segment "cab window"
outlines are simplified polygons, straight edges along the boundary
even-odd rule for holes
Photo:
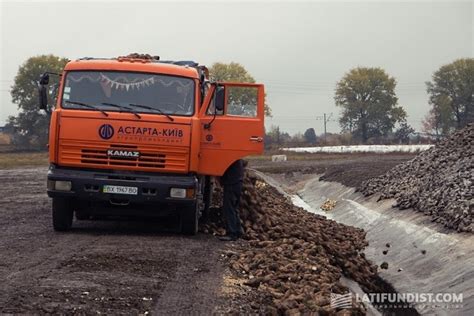
[[[226,86],[226,98],[225,107],[224,111],[218,111],[216,115],[221,115],[225,114],[230,116],[251,117],[257,117],[258,99],[258,87],[252,87]],[[206,113],[208,115],[214,115],[215,99],[215,94],[211,100],[210,104]]]
[[[258,88],[254,87],[248,87],[228,86],[227,89],[227,103],[226,114],[232,116],[257,117],[258,92]]]

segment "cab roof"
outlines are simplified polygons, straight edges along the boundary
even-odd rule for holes
[[[68,62],[65,67],[64,71],[84,71],[88,70],[93,71],[99,70],[116,71],[133,71],[181,76],[190,78],[199,79],[199,75],[197,67],[197,63],[189,61],[175,62],[136,58],[118,57],[120,58],[108,59],[102,59],[84,58]]]

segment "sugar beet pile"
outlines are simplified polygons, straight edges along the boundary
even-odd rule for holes
[[[377,267],[367,260],[362,251],[367,244],[364,230],[343,225],[318,215],[312,214],[294,205],[274,188],[259,179],[249,171],[245,178],[240,210],[240,216],[244,225],[246,243],[241,243],[239,251],[231,251],[227,253],[230,266],[236,275],[245,279],[245,284],[253,288],[267,297],[266,304],[251,307],[251,303],[246,308],[255,308],[250,310],[242,310],[238,312],[253,313],[317,312],[324,314],[335,312],[330,307],[330,293],[346,293],[347,289],[339,283],[339,278],[344,275],[358,282],[365,291],[370,292],[384,291],[377,275]],[[201,230],[206,233],[223,233],[221,218],[219,212],[213,212],[208,221],[201,226]],[[358,309],[352,309],[351,313],[364,313],[364,307],[359,305]]]
[[[432,220],[442,224],[446,227],[461,232],[474,232],[473,213],[474,204],[472,200],[474,193],[474,124],[470,124],[463,129],[458,131],[442,141],[434,147],[420,154],[412,160],[399,165],[380,177],[374,178],[362,183],[359,189],[364,195],[368,196],[380,192],[380,199],[394,198],[396,202],[395,206],[401,209],[412,208],[431,216]]]

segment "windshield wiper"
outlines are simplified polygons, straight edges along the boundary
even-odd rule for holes
[[[135,104],[130,103],[129,105],[132,106],[147,109],[154,111],[156,111],[165,116],[171,121],[175,121],[173,120],[175,119],[168,114],[162,111],[161,109],[152,107],[147,105]]]
[[[67,100],[64,102],[71,104],[77,105],[100,111],[103,114],[108,117],[109,115],[108,113],[101,109],[95,106],[80,102],[76,101],[73,101]]]
[[[123,106],[116,104],[104,102],[100,104],[114,107],[121,109],[124,109],[134,114],[137,118],[141,119],[141,116],[135,111],[131,108],[124,106]]]

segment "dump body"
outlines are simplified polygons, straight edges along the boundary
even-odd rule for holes
[[[263,85],[232,83],[209,83],[203,69],[195,65],[178,65],[147,59],[120,58],[107,60],[77,60],[67,64],[62,75],[56,107],[51,116],[50,133],[50,168],[48,174],[48,196],[58,199],[59,209],[73,208],[79,217],[88,217],[92,214],[101,213],[116,215],[157,215],[175,212],[185,218],[189,212],[195,217],[205,208],[206,194],[209,194],[209,176],[221,176],[230,164],[243,157],[263,152],[263,117],[264,92]]]

